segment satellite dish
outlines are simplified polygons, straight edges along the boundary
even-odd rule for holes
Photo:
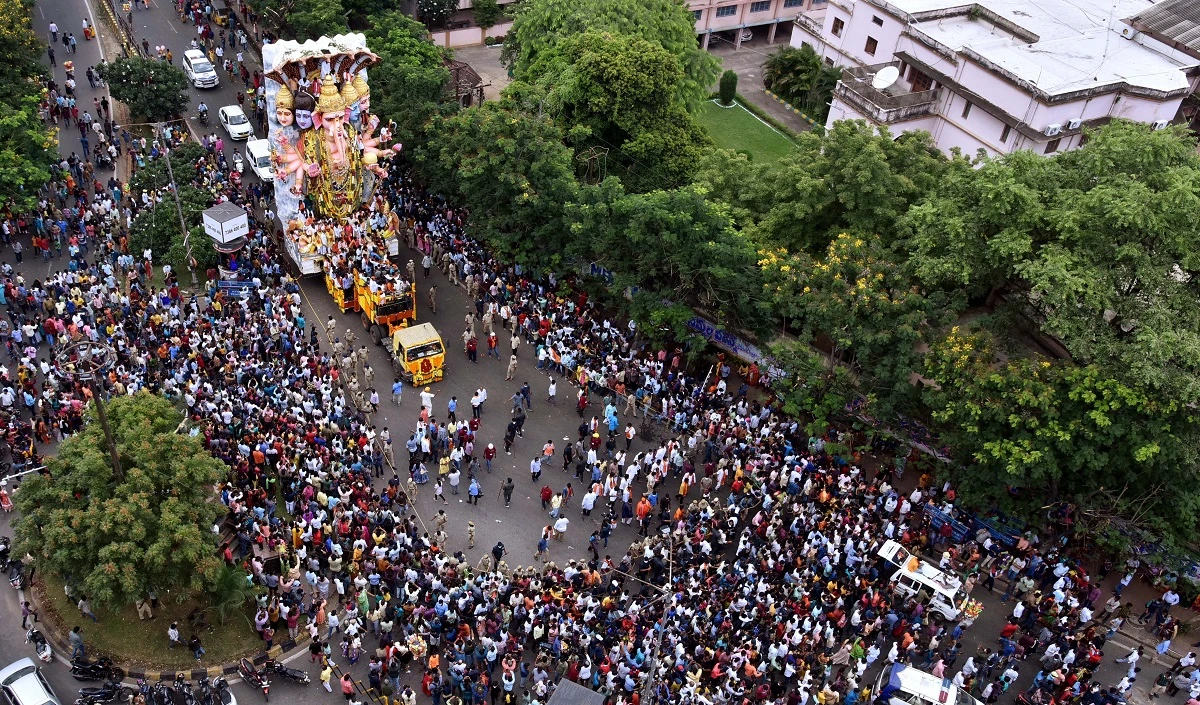
[[[882,90],[887,88],[894,84],[898,79],[900,75],[899,69],[894,66],[886,66],[877,72],[872,79],[872,87],[878,90]]]

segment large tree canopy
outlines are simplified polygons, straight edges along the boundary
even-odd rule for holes
[[[33,5],[16,0],[0,0],[0,201],[22,212],[34,204],[38,190],[51,179],[50,167],[58,160],[54,134],[42,119],[39,112],[42,89],[37,80],[45,70],[38,60],[43,54],[43,45],[32,28],[31,13]]]
[[[676,57],[684,75],[677,97],[688,109],[694,109],[706,98],[719,73],[719,62],[715,57],[699,48],[696,38],[694,17],[685,4],[676,0],[526,0],[515,7],[513,27],[506,37],[503,57],[510,63],[517,79],[536,83],[536,76],[529,75],[545,53],[554,53],[559,42],[572,39],[591,30],[641,39],[657,44]]]
[[[371,109],[385,121],[396,121],[394,137],[408,147],[423,139],[426,126],[434,114],[447,114],[457,108],[456,102],[446,102],[445,89],[450,76],[445,64],[446,51],[430,42],[426,26],[392,9],[372,16],[366,34],[368,45],[382,60],[370,69]]]
[[[925,360],[927,376],[937,384],[926,395],[944,437],[955,451],[955,480],[966,504],[983,508],[997,506],[1032,517],[1044,506],[1063,499],[1078,504],[1089,532],[1111,528],[1114,519],[1130,520],[1169,539],[1190,538],[1200,517],[1199,489],[1200,425],[1196,410],[1181,402],[1127,385],[1099,366],[1019,358],[999,361],[989,335],[953,329],[932,347]]]
[[[531,85],[514,84],[505,96],[528,109],[550,114],[578,152],[593,146],[605,152],[609,172],[620,176],[628,190],[639,191],[673,188],[684,184],[711,142],[685,108],[686,77],[679,57],[657,43],[638,36],[589,31],[560,41],[554,46],[540,53],[523,78]]]
[[[1100,365],[1107,373],[1145,391],[1191,403],[1200,402],[1200,257],[1200,163],[1195,139],[1181,129],[1154,131],[1142,125],[1119,121],[1096,133],[1083,148],[1048,159],[1024,152],[986,162],[980,169],[947,172],[927,202],[913,209],[906,219],[915,270],[929,285],[964,288],[978,298],[990,292],[1063,343],[1076,363]]]
[[[29,476],[14,497],[21,516],[16,525],[14,555],[32,554],[38,567],[69,581],[98,604],[127,605],[145,596],[147,589],[194,591],[203,589],[216,577],[221,564],[210,526],[226,511],[216,498],[215,486],[226,474],[226,466],[206,452],[198,438],[175,432],[183,417],[167,399],[144,392],[114,399],[105,406],[125,477],[116,482],[103,432],[94,419],[94,406],[89,408],[89,422],[83,432],[64,440],[55,456],[46,461],[50,474]]]
[[[163,121],[181,113],[187,102],[188,79],[181,69],[164,61],[135,56],[119,58],[111,63],[101,64],[98,68],[101,77],[108,83],[113,97],[125,104],[133,115],[151,122]]]
[[[435,118],[430,140],[416,151],[416,158],[431,187],[469,208],[476,233],[505,256],[532,267],[560,267],[566,247],[563,208],[574,198],[578,187],[573,174],[572,151],[563,144],[561,132],[552,122],[490,101],[447,118]]]

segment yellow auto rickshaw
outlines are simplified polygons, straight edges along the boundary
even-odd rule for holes
[[[230,21],[231,9],[226,7],[219,8],[215,8],[213,12],[213,20],[219,27],[226,27],[230,26]]]
[[[411,384],[417,386],[442,380],[444,375],[445,357],[445,348],[439,333],[430,322],[403,328],[395,331],[392,337],[392,364],[395,374]]]

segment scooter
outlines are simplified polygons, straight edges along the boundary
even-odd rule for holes
[[[233,156],[233,171],[239,173],[239,174],[243,172],[244,164],[243,159],[240,153],[235,152]]]
[[[230,689],[226,680],[222,677],[207,679],[213,696],[212,705],[237,705],[236,698]]]
[[[71,663],[70,672],[73,678],[80,681],[120,681],[124,679],[125,673],[122,669],[113,665],[110,659],[101,657],[92,663],[83,659],[74,659]]]
[[[0,537],[0,570],[8,570],[10,563],[11,539],[5,536],[6,537]]]
[[[203,126],[207,126],[209,124],[208,111],[204,110],[205,111],[199,111],[198,116],[198,120]]]
[[[264,670],[268,673],[275,673],[295,682],[305,685],[309,684],[311,681],[309,674],[303,670],[291,668],[280,662],[270,659],[264,663]]]
[[[80,698],[75,702],[80,703],[97,703],[118,702],[123,703],[132,701],[134,693],[132,688],[122,685],[120,681],[112,680],[99,687],[88,687],[80,689]]]
[[[26,634],[26,643],[32,643],[39,659],[47,664],[53,661],[53,650],[39,630],[35,628],[30,628]]]
[[[269,694],[270,682],[265,672],[256,668],[248,658],[243,657],[239,663],[239,672],[243,679],[252,687],[261,688],[264,696],[264,700],[269,701]]]

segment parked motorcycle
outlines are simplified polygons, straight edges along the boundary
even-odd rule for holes
[[[10,586],[19,591],[25,587],[23,569],[23,563],[19,560],[10,561],[9,568],[9,578]]]
[[[84,703],[89,704],[114,702],[123,703],[132,701],[134,693],[133,689],[123,685],[117,680],[112,680],[99,687],[87,687],[79,689],[80,698],[76,701],[77,705]]]
[[[90,662],[82,658],[78,658],[71,661],[70,672],[73,678],[80,681],[122,681],[125,677],[125,673],[121,668],[114,666],[110,659],[103,656],[94,661]]]
[[[237,705],[237,701],[224,677],[218,677],[216,678],[208,679],[209,685],[213,695],[213,699],[211,705]]]
[[[172,689],[163,681],[158,680],[152,688],[151,697],[147,702],[153,705],[175,705]]]
[[[265,671],[257,669],[251,661],[247,658],[243,657],[239,663],[239,673],[244,680],[252,687],[261,688],[264,696],[264,700],[269,701],[269,694],[270,682]]]
[[[53,653],[52,649],[40,631],[35,628],[30,628],[26,634],[26,643],[32,643],[39,659],[44,662],[48,663],[53,660]]]
[[[301,684],[306,685],[310,683],[310,677],[307,672],[299,669],[291,668],[280,662],[270,659],[264,663],[263,669],[268,673],[274,673]]]
[[[173,687],[177,703],[182,697],[183,705],[196,705],[197,701],[190,682],[183,678],[183,674],[177,674]]]

